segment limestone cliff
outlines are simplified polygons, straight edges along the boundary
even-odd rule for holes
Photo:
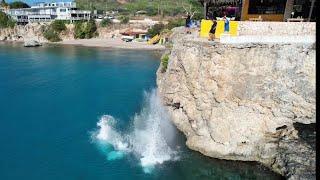
[[[31,23],[24,26],[18,25],[13,28],[6,28],[0,29],[0,41],[20,41],[22,42],[28,40],[35,40],[39,42],[47,42],[49,41],[45,39],[43,35],[43,31],[45,27],[49,25],[49,23]],[[98,36],[97,38],[110,38],[114,35],[121,37],[120,36],[120,30],[124,30],[128,28],[146,29],[148,26],[141,24],[137,23],[135,24],[113,24],[107,27],[100,27],[99,24],[97,30]],[[68,40],[74,40],[74,25],[72,24],[66,24],[66,30],[60,33],[60,37],[63,41]]]
[[[29,39],[35,40],[39,42],[47,42],[49,41],[44,38],[43,33],[44,27],[48,25],[44,23],[42,24],[35,23],[31,23],[33,24],[28,24],[24,26],[15,26],[14,28],[10,28],[0,29],[0,41],[22,41],[31,40]],[[71,24],[67,24],[66,27],[67,29],[60,34],[60,39],[65,40],[74,39],[73,34],[74,30],[74,26]]]
[[[250,43],[236,44],[209,43],[205,40],[196,39],[191,35],[185,35],[181,31],[176,30],[173,36],[173,46],[170,52],[167,70],[163,72],[159,69],[157,73],[157,83],[159,92],[170,114],[175,125],[186,135],[188,147],[210,157],[231,160],[254,161],[260,162],[277,172],[291,179],[308,178],[315,178],[315,149],[310,142],[301,137],[302,130],[295,127],[305,124],[313,125],[316,121],[315,112],[315,43],[276,44],[254,44]]]
[[[29,24],[31,25],[21,26],[16,26],[13,28],[8,28],[0,29],[0,41],[23,41],[29,39],[33,39],[42,42],[46,42],[46,40],[43,36],[43,33],[41,29],[42,28],[41,25],[35,24]]]

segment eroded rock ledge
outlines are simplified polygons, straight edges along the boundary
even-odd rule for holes
[[[187,146],[208,156],[221,159],[260,162],[290,179],[315,179],[315,148],[300,136],[304,124],[311,124],[316,122],[315,113],[315,43],[277,44],[226,44],[218,43],[212,44],[202,40],[195,40],[193,35],[185,35],[176,30],[173,36],[173,46],[170,52],[168,66],[166,72],[160,72],[161,66],[157,73],[157,79],[158,89],[164,103],[167,107],[174,123],[187,137]],[[302,124],[300,129],[296,128],[293,124]]]

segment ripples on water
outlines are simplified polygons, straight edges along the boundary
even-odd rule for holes
[[[203,156],[186,148],[184,136],[173,127],[160,103],[155,91],[155,73],[159,64],[159,56],[151,52],[141,51],[110,50],[101,48],[91,48],[68,46],[45,45],[37,48],[25,48],[20,44],[6,44],[0,43],[0,103],[0,141],[1,145],[0,164],[0,179],[122,179],[181,179],[185,180],[202,179],[279,179],[280,177],[260,166],[255,163],[249,163],[217,160]]]

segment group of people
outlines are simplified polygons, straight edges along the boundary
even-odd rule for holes
[[[214,18],[212,19],[213,23],[209,32],[209,39],[207,40],[211,41],[214,41],[215,37],[215,33],[217,26],[217,22]],[[229,32],[229,26],[230,18],[228,18],[225,14],[222,19],[223,19],[224,23],[224,32]]]
[[[210,29],[209,34],[209,39],[207,40],[211,41],[214,41],[215,37],[215,33],[217,26],[217,21],[213,18],[211,19],[213,23]],[[188,13],[187,15],[185,27],[186,27],[186,32],[187,34],[191,34],[190,27],[191,29],[191,25],[192,19],[191,21],[192,15],[191,17]],[[225,14],[222,19],[223,19],[225,23],[223,24],[225,24],[224,29],[225,32],[229,32],[229,26],[230,18],[228,18]]]

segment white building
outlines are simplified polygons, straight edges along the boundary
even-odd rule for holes
[[[76,7],[76,3],[74,2],[56,2],[52,3],[37,3],[36,5],[29,7],[31,8],[14,9],[10,9],[5,12],[18,22],[18,24],[26,24],[30,22],[45,22],[55,20],[70,20],[71,22],[79,20],[89,20],[91,16],[91,12],[90,11],[78,10]]]

